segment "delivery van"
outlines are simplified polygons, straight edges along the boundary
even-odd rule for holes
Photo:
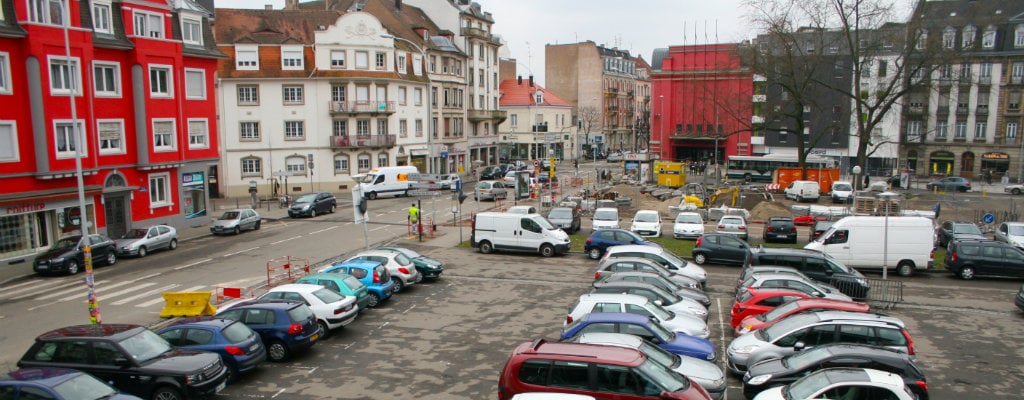
[[[818,182],[812,181],[797,180],[792,182],[784,189],[785,197],[788,199],[793,199],[799,202],[807,201],[816,202],[820,199],[820,185]]]
[[[397,197],[402,196],[407,196],[410,189],[414,182],[409,179],[409,174],[418,174],[419,172],[417,168],[413,166],[394,166],[390,167],[382,167],[370,170],[369,172],[357,178],[360,186],[367,199],[375,199],[383,195],[388,195]]]
[[[850,216],[836,222],[824,233],[803,248],[821,251],[831,256],[837,261],[850,267],[861,269],[880,269],[885,265],[896,268],[896,272],[902,276],[910,276],[917,270],[929,269],[933,268],[934,229],[932,220],[924,217],[900,216],[896,217]],[[888,227],[888,235],[885,234],[886,223]],[[887,236],[888,246],[884,245]]]
[[[521,214],[490,212],[482,212],[473,217],[471,235],[471,246],[479,249],[481,253],[488,254],[496,250],[505,251],[536,252],[546,257],[567,253],[570,248],[570,240],[568,234],[553,225],[542,216],[538,214]]]

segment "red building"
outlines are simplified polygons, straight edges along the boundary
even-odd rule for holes
[[[651,151],[659,153],[662,159],[680,161],[714,161],[717,147],[717,157],[721,164],[729,155],[750,155],[753,82],[752,70],[741,63],[740,44],[710,44],[706,45],[675,46],[655,50],[652,65],[651,130],[652,134]]]
[[[214,1],[99,0],[91,1],[52,0],[0,1],[0,237],[0,268],[27,260],[63,235],[81,231],[82,212],[79,208],[75,153],[80,153],[89,231],[117,238],[131,228],[157,223],[185,226],[191,218],[205,215],[210,196],[216,196],[218,148],[214,83],[217,59],[223,57],[214,44],[210,27]]]

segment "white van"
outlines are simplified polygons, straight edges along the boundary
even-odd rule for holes
[[[890,267],[895,266],[897,273],[902,276],[911,276],[916,269],[929,269],[933,268],[934,229],[932,220],[924,217],[901,216],[897,217],[888,217],[888,238],[887,255],[883,261],[886,217],[868,216],[850,216],[837,221],[832,227],[812,242],[808,243],[804,248],[821,251],[831,256],[839,262],[853,268],[881,269],[884,262]]]
[[[473,220],[471,234],[471,245],[475,248],[479,248],[481,253],[488,254],[495,250],[537,252],[546,257],[567,253],[570,248],[571,244],[568,234],[552,225],[542,216],[538,214],[520,214],[489,212],[484,212],[476,215]]]
[[[357,180],[366,198],[373,200],[382,195],[407,196],[412,184],[415,182],[409,180],[409,174],[418,174],[419,172],[417,168],[413,166],[393,166],[373,169],[364,175],[359,176]]]
[[[605,229],[620,228],[619,224],[620,220],[617,208],[609,207],[600,207],[595,210],[592,219],[592,232],[601,229]]]
[[[807,201],[816,202],[820,199],[820,187],[819,182],[798,180],[792,182],[784,191],[786,199],[793,199],[799,202]]]

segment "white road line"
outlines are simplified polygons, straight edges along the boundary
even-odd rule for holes
[[[75,285],[83,284],[83,281],[78,280],[70,282],[55,285],[48,282],[32,282],[40,284],[5,293],[5,295],[13,295],[25,292],[36,291],[41,288],[50,288],[57,289],[70,286]],[[30,294],[18,296],[11,298],[15,300],[33,296],[37,293],[30,293]]]
[[[373,229],[368,230],[371,232],[373,232],[384,229],[388,229],[387,228],[386,224],[385,226],[381,226]]]
[[[283,243],[289,241],[302,238],[302,236],[296,236],[280,240],[273,242],[269,243],[272,245],[275,245]]]
[[[139,298],[151,295],[154,293],[165,291],[180,286],[179,284],[173,284],[165,286],[145,292],[129,297],[116,301],[110,304],[117,305],[121,305],[126,304]]]
[[[67,279],[55,280],[48,280],[34,279],[25,282],[13,285],[6,286],[0,289],[0,293],[15,289],[23,286],[39,284],[40,285],[52,285],[63,284],[67,282]],[[24,291],[28,289],[21,289],[23,290],[13,291],[11,293]]]
[[[198,286],[194,286],[183,290],[179,290],[179,292],[192,292],[201,291],[199,290],[208,287],[204,285],[200,285]]]
[[[105,299],[118,296],[136,291],[143,289],[147,287],[155,285],[157,283],[148,282],[150,283],[141,283],[131,288],[111,293],[104,293],[103,291],[97,290],[97,297],[102,300]]]
[[[34,298],[34,300],[44,300],[57,297],[63,296],[77,291],[83,293],[84,293],[86,289],[86,285],[84,283],[80,286],[71,288],[55,292],[42,296]],[[109,282],[104,280],[105,281],[97,281],[94,286],[97,286]],[[130,282],[122,282],[122,284],[126,284]]]
[[[158,276],[162,275],[161,274],[160,272],[158,272],[147,275],[131,280],[132,282],[136,282],[149,279]]]
[[[135,305],[135,307],[142,308],[151,306],[165,301],[161,296],[160,298],[154,299],[146,302],[140,303]]]
[[[727,356],[728,358],[726,343],[725,333],[725,329],[723,325],[723,311],[721,302],[721,298],[715,298],[718,311],[717,313],[720,336],[721,350],[719,354],[719,360],[722,361],[727,362]]]
[[[242,250],[234,253],[230,253],[222,255],[224,257],[229,257],[235,255],[244,253],[259,249],[260,248],[259,246],[251,248]]]
[[[335,229],[339,228],[338,227],[337,225],[334,225],[327,228],[315,231],[309,232],[310,235],[312,235],[324,232]]]
[[[173,268],[175,269],[173,270],[179,270],[192,267],[209,261],[212,261],[212,259],[208,258],[200,260],[199,260],[189,264]]]

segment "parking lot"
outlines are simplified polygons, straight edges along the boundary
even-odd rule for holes
[[[358,318],[354,323],[314,346],[311,351],[283,364],[267,363],[220,394],[232,398],[383,398],[496,399],[498,375],[511,350],[519,343],[541,337],[558,338],[567,310],[579,295],[587,291],[592,281],[594,262],[579,254],[544,259],[533,255],[479,254],[475,250],[455,247],[433,247],[428,243],[407,245],[448,264],[443,278],[437,282],[417,285]],[[1020,280],[959,281],[944,274],[925,274],[901,279],[905,282],[904,303],[892,310],[880,311],[904,320],[913,337],[919,364],[926,374],[932,399],[966,398],[1019,399],[1024,382],[1024,352],[1016,342],[1024,318],[1012,303]],[[732,303],[731,288],[739,269],[735,267],[708,266],[708,294],[714,299],[708,324],[721,355],[732,336],[728,331],[728,313]],[[739,380],[731,376],[727,398],[742,399]]]

